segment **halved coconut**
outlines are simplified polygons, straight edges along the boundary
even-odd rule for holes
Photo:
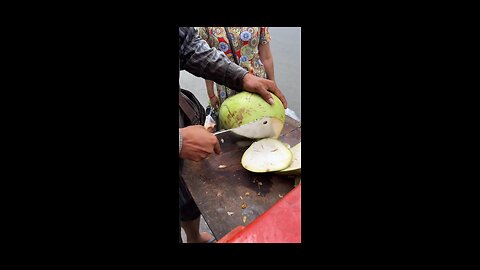
[[[301,174],[301,142],[296,145],[290,149],[293,155],[293,160],[289,167],[287,167],[287,168],[277,172],[277,173],[281,174],[290,175],[297,175]]]
[[[253,139],[273,138],[277,138],[279,137],[284,126],[284,123],[280,120],[276,118],[270,117],[263,117],[263,118],[241,126],[237,128],[232,129],[232,132],[245,137]]]
[[[262,96],[258,94],[246,91],[242,91],[230,97],[229,97],[224,101],[219,109],[219,122],[221,128],[226,129],[232,129],[250,123],[263,117],[270,117],[275,118],[281,122],[281,130],[285,123],[285,116],[286,112],[280,99],[276,95],[271,94],[275,104],[271,105],[266,102]],[[266,136],[262,138],[272,137],[274,136]],[[276,129],[274,133],[278,133]],[[278,128],[277,123],[275,127]]]
[[[282,170],[288,167],[292,163],[293,156],[292,152],[287,147],[284,143],[276,139],[270,138],[266,138],[255,142],[245,151],[242,157],[241,162],[242,166],[249,171],[261,173],[264,172],[270,172]]]

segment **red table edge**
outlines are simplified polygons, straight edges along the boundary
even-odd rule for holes
[[[301,183],[293,189],[266,211],[256,218],[253,222],[246,226],[238,226],[231,231],[219,240],[216,243],[301,243]]]

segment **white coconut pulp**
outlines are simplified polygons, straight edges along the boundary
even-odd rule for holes
[[[288,174],[297,175],[301,173],[301,142],[296,145],[290,149],[293,155],[293,160],[290,165],[290,166],[285,169],[279,171],[278,173],[283,174]]]
[[[284,123],[280,120],[276,118],[270,117],[264,117],[258,120],[242,126],[241,127],[232,129],[232,132],[245,137],[253,139],[273,138],[277,138],[279,137],[284,126]]]
[[[261,173],[262,172],[272,172],[282,170],[286,168],[291,164],[293,159],[293,155],[290,149],[282,142],[276,139],[270,138],[266,138],[255,142],[245,151],[242,157],[241,162],[242,166],[249,171]]]

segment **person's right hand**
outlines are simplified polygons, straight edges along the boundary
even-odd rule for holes
[[[183,128],[180,128],[179,131],[182,136],[182,147],[179,154],[181,159],[186,159],[196,161],[200,161],[204,159],[213,153],[220,154],[221,151],[219,143],[215,135],[207,131],[203,126],[199,125],[194,125]]]

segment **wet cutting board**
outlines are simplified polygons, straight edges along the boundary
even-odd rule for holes
[[[200,162],[185,160],[183,172],[184,179],[205,220],[216,238],[219,239],[238,226],[246,226],[269,208],[286,194],[294,188],[294,178],[273,173],[253,173],[243,168],[241,164],[241,157],[249,145],[225,148],[220,155],[213,155]],[[278,140],[290,144],[292,147],[301,141],[301,123],[287,116],[286,123]]]

